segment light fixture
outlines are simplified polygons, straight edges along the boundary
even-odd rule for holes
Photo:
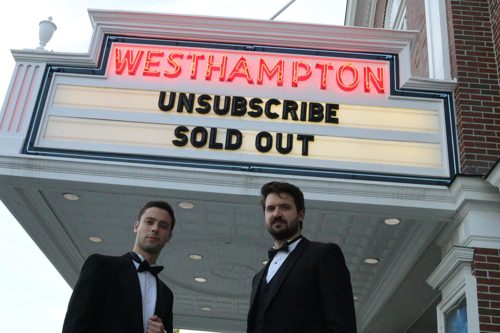
[[[385,224],[393,226],[393,225],[397,225],[401,222],[400,219],[396,218],[386,218],[384,221]]]
[[[366,258],[364,261],[365,263],[370,264],[375,264],[379,263],[380,260],[376,258]]]
[[[66,200],[72,201],[76,201],[80,199],[81,198],[77,195],[72,193],[64,193],[63,196]]]
[[[178,203],[178,206],[183,209],[190,209],[194,208],[194,204],[190,202],[186,201],[183,201]]]
[[[353,300],[356,301],[358,301],[358,296],[353,296]]]
[[[202,255],[196,254],[190,254],[189,257],[190,259],[195,260],[200,260],[204,257]]]
[[[102,242],[102,238],[95,236],[91,236],[87,239],[90,239],[88,240],[94,243],[100,243]]]
[[[263,260],[262,263],[264,265],[265,265],[270,261],[268,260]]]
[[[207,282],[207,279],[202,277],[195,277],[194,279],[196,282],[203,283]]]
[[[204,311],[210,311],[213,310],[209,307],[202,307],[201,310]]]

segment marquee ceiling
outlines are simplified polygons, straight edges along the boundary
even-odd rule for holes
[[[176,327],[227,332],[244,332],[252,277],[261,267],[272,241],[265,229],[258,193],[261,184],[271,179],[280,179],[293,182],[304,190],[306,198],[306,217],[304,223],[304,235],[312,240],[338,243],[343,250],[351,274],[358,320],[362,332],[400,332],[419,319],[439,295],[424,282],[440,261],[440,250],[433,242],[449,218],[449,193],[444,188],[426,189],[403,185],[389,187],[378,185],[323,180],[229,174],[225,175],[189,170],[168,170],[164,168],[143,168],[97,164],[38,160],[31,166],[33,173],[20,177],[1,177],[0,195],[7,206],[72,287],[75,283],[82,263],[86,257],[95,252],[119,255],[131,250],[134,239],[132,228],[138,211],[146,200],[163,199],[174,205],[178,221],[171,241],[164,250],[159,262],[167,267],[160,275],[175,293],[174,317]],[[402,222],[397,225],[384,224],[385,218],[398,218]],[[65,193],[75,194],[80,199],[72,201],[64,198]],[[366,264],[365,258],[378,258],[378,264]],[[193,204],[191,209],[179,208],[185,201]],[[10,167],[22,167],[11,160]],[[201,259],[192,259],[189,255],[200,255]],[[96,237],[103,241],[97,243],[90,240]],[[207,282],[196,282],[197,278],[204,278]],[[434,325],[433,315],[427,325]],[[58,179],[43,179],[50,175]]]

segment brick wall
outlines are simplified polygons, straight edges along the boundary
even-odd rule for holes
[[[407,0],[406,3],[407,29],[419,31],[419,35],[413,48],[411,57],[412,69],[412,75],[418,77],[423,77],[427,78],[429,75],[429,70],[427,40],[425,4],[423,0]]]
[[[492,14],[498,16],[498,0],[446,0],[450,50],[451,54],[452,76],[457,78],[458,85],[455,92],[455,103],[461,168],[463,174],[476,175],[485,175],[500,156],[500,101],[499,66],[496,55],[499,46],[493,43],[498,40],[498,20],[493,27],[492,20]],[[496,7],[495,12],[491,14],[490,3]]]
[[[472,267],[472,274],[476,277],[478,298],[480,329],[480,333],[500,332],[500,250],[494,249],[485,249],[475,248],[474,257]]]
[[[500,72],[500,61],[498,60],[500,56],[500,0],[490,0],[490,8],[493,25],[493,35],[496,52],[497,58],[497,70],[499,74]],[[500,74],[499,76],[499,81],[500,79]]]

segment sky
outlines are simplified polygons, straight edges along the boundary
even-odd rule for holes
[[[290,0],[94,0],[17,0],[9,2],[9,9],[0,10],[0,98],[2,105],[9,86],[15,63],[10,51],[12,49],[34,49],[39,46],[38,31],[39,22],[51,16],[58,29],[45,48],[49,51],[87,53],[92,29],[87,9],[114,9],[136,11],[234,17],[268,20],[287,4]],[[0,331],[5,332],[26,332],[49,333],[60,332],[68,301],[72,290],[4,205],[0,201],[0,253],[2,253],[2,263],[0,267]],[[274,20],[285,21],[342,25],[344,21],[346,0],[296,0]],[[194,332],[183,329],[183,333]]]

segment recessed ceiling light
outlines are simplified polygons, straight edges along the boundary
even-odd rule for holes
[[[207,279],[202,277],[195,277],[194,279],[196,282],[203,283],[207,282]]]
[[[194,208],[194,204],[190,202],[186,201],[181,201],[183,202],[179,202],[178,206],[181,208],[186,209],[190,209]]]
[[[91,236],[87,239],[89,239],[89,241],[96,243],[100,243],[102,242],[102,238],[95,236]]]
[[[262,263],[264,265],[265,265],[270,261],[267,260],[263,260]]]
[[[358,300],[358,297],[357,296],[353,296],[353,300],[356,301]]]
[[[379,263],[380,260],[376,258],[366,258],[364,261],[365,263],[370,264],[375,264]]]
[[[72,201],[76,201],[80,199],[81,198],[77,195],[72,193],[64,193],[63,196],[66,200]]]
[[[195,260],[200,260],[204,257],[198,254],[190,254],[189,257],[190,259]]]
[[[202,307],[201,310],[206,311],[210,311],[213,310],[209,307]]]
[[[388,218],[384,220],[384,223],[388,225],[397,225],[401,222],[400,219],[396,218]]]

